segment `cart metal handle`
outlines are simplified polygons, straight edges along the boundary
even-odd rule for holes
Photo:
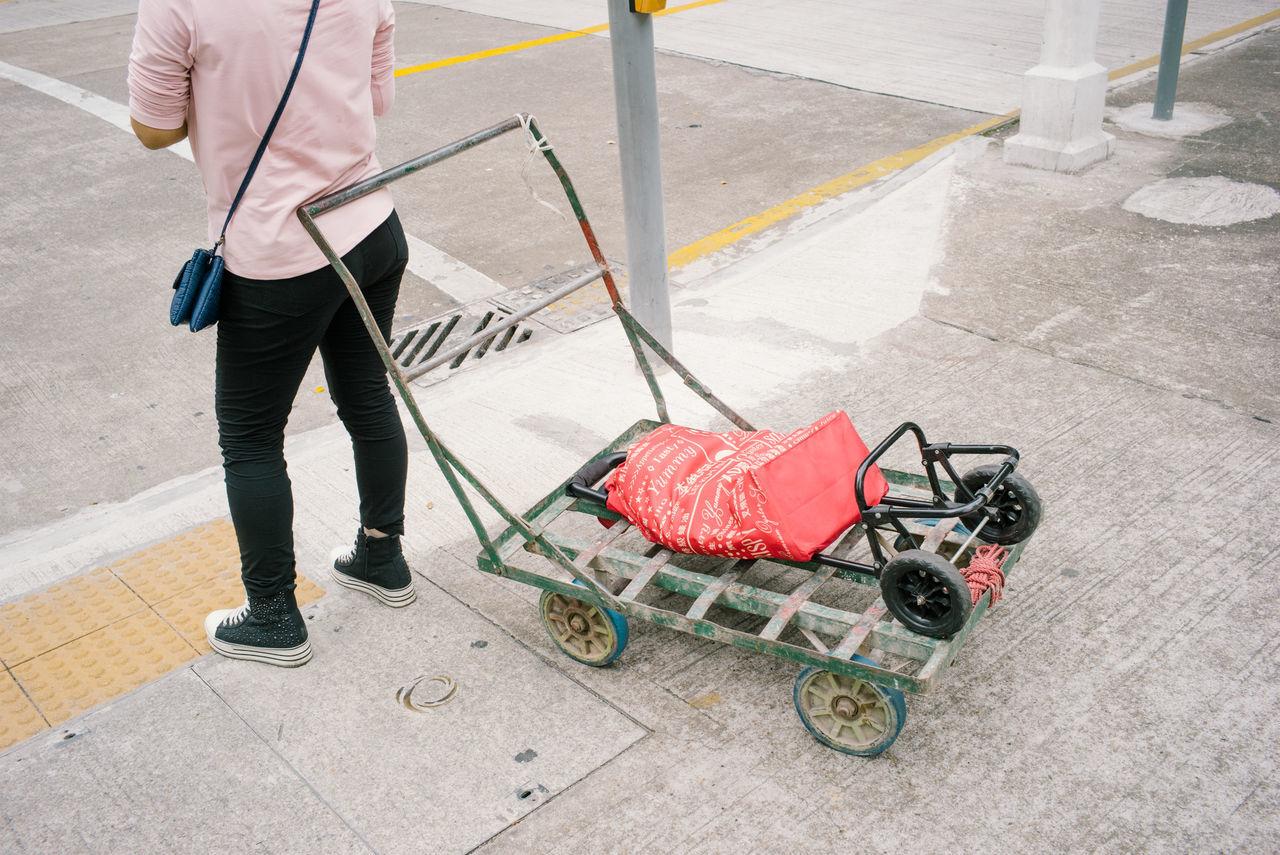
[[[607,504],[608,494],[604,488],[597,489],[589,486],[598,482],[606,475],[625,461],[628,453],[624,451],[611,454],[589,464],[579,471],[566,487],[566,492],[569,496],[595,502],[601,505]]]
[[[464,479],[510,525],[516,527],[529,542],[536,542],[555,563],[580,582],[606,607],[621,607],[610,591],[577,567],[523,517],[504,506],[432,432],[407,386],[409,381],[435,366],[493,337],[529,315],[597,279],[602,279],[658,410],[659,420],[668,421],[666,403],[642,346],[642,341],[652,344],[651,334],[623,308],[621,297],[571,181],[529,114],[518,114],[498,124],[413,159],[298,208],[296,215],[345,285],[394,385],[482,544],[489,560],[499,567],[502,561],[462,483]],[[576,217],[597,267],[538,303],[505,320],[499,327],[487,329],[407,376],[394,361],[357,282],[315,223],[315,217],[379,190],[394,181],[518,128],[524,128],[557,176]],[[652,348],[690,383],[692,378],[664,349]],[[698,383],[693,388],[715,405],[720,402]],[[732,414],[722,403],[717,409]]]

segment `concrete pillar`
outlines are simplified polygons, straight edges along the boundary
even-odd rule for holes
[[[1005,143],[1004,162],[1063,172],[1075,172],[1109,156],[1114,150],[1115,138],[1101,130],[1108,78],[1107,70],[1094,60],[1101,0],[1048,0],[1041,63],[1027,72],[1024,79],[1023,100],[1019,133]]]
[[[673,350],[660,158],[659,129],[652,15],[632,12],[629,0],[609,0],[609,16],[620,157],[630,305],[631,314],[668,350]]]

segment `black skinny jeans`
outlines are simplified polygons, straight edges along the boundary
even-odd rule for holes
[[[362,525],[391,534],[403,534],[407,447],[404,430],[380,359],[344,285],[331,266],[284,280],[253,280],[225,273],[219,311],[215,400],[229,508],[239,544],[245,589],[253,597],[270,596],[294,585],[293,500],[283,452],[285,427],[300,385],[316,349],[320,350],[330,395],[352,440]],[[389,339],[401,278],[408,259],[407,244],[395,212],[342,259],[363,290],[383,336]]]

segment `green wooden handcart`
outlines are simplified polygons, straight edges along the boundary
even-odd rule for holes
[[[1012,570],[1041,516],[1040,498],[1016,469],[1018,453],[1010,447],[928,443],[917,425],[905,423],[873,450],[859,471],[859,486],[868,467],[901,439],[911,434],[921,448],[922,475],[881,468],[892,489],[878,504],[866,505],[858,488],[861,520],[810,562],[728,559],[680,554],[646,541],[631,525],[605,506],[603,492],[571,474],[522,515],[507,508],[429,428],[409,386],[415,378],[473,349],[486,346],[535,313],[598,281],[603,283],[657,408],[657,420],[640,419],[586,463],[619,461],[631,443],[669,420],[666,403],[647,354],[656,354],[706,403],[740,430],[754,428],[718,398],[636,320],[626,308],[568,175],[532,118],[523,113],[298,209],[298,216],[344,282],[410,414],[480,540],[479,570],[540,588],[540,618],[555,644],[572,659],[596,667],[613,662],[628,644],[629,620],[638,620],[801,664],[792,699],[802,722],[820,742],[850,755],[882,753],[897,738],[906,716],[903,692],[922,693],[933,689],[991,603],[990,589],[973,602],[963,573],[981,544],[1003,544],[1002,572]],[[322,214],[483,142],[522,129],[559,179],[595,261],[594,267],[528,306],[408,371],[401,368],[381,335],[356,282],[315,223]],[[486,530],[471,494],[491,506],[506,525],[495,537]],[[1001,459],[960,474],[952,459],[964,455],[996,455]]]

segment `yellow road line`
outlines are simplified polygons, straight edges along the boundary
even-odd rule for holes
[[[918,162],[933,153],[966,137],[981,133],[1020,116],[1020,109],[978,124],[953,134],[933,140],[921,146],[880,159],[859,169],[817,186],[761,213],[743,220],[669,254],[668,265],[671,269],[685,266],[822,202],[869,183]],[[1183,44],[1183,55],[1279,18],[1279,9]],[[1161,57],[1157,55],[1109,73],[1109,79],[1113,81],[1157,65]]]
[[[553,43],[569,40],[609,29],[606,23],[582,30],[560,33],[553,36],[518,43],[497,48],[395,70],[395,76],[399,77],[505,54]]]
[[[1280,8],[1198,39],[1183,44],[1180,55],[1185,55],[1208,45],[1228,38],[1250,29],[1280,18]],[[1113,81],[1156,66],[1160,60],[1160,54],[1154,56],[1115,70],[1109,73],[1109,80]]]
[[[609,30],[609,24],[600,24],[580,30],[559,33],[555,35],[496,48],[395,70],[395,76],[399,77],[501,55],[541,46],[565,41]],[[663,16],[691,9],[721,3],[725,0],[696,0],[698,1],[670,8],[653,14]]]
[[[670,268],[682,267],[688,264],[816,205],[904,168],[963,138],[991,129],[1016,116],[1016,112],[987,120],[958,132],[936,139],[915,148],[882,158],[851,172],[817,186],[759,214],[745,219],[669,254],[668,263]]]
[[[1018,117],[1021,110],[1016,110],[914,148],[886,157],[820,185],[669,254],[668,265],[672,269],[685,266],[831,198],[838,196],[918,162],[937,151],[966,137],[978,134]],[[588,28],[397,70],[397,77],[564,41],[607,30],[607,23]],[[1279,18],[1280,8],[1184,44],[1183,55]],[[1108,73],[1111,81],[1117,80],[1157,65],[1160,57],[1156,55]],[[666,15],[723,2],[725,0],[699,0],[654,13]]]

